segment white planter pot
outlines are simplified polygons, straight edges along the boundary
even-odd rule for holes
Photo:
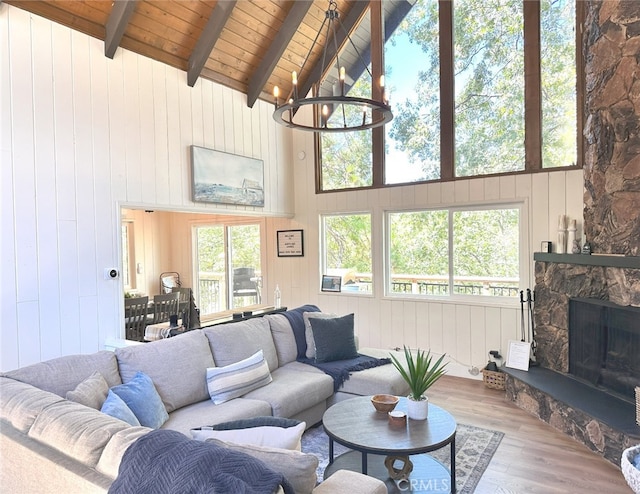
[[[428,416],[428,399],[426,396],[422,396],[422,400],[418,401],[415,400],[408,396],[407,403],[407,414],[409,419],[416,420],[426,420]]]

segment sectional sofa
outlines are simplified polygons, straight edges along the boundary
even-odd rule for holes
[[[306,423],[308,427],[320,422],[324,411],[334,402],[354,396],[381,393],[406,395],[409,389],[391,364],[355,372],[335,391],[333,379],[319,369],[297,361],[298,349],[290,320],[282,314],[271,315],[188,332],[168,339],[84,355],[66,356],[3,373],[0,379],[0,484],[5,492],[106,492],[117,476],[123,453],[139,438],[153,429],[143,426],[132,426],[93,407],[66,398],[99,371],[110,388],[131,381],[138,372],[146,374],[152,381],[168,415],[161,428],[177,431],[191,437],[191,430],[233,420],[266,416],[293,418]],[[212,401],[207,381],[207,369],[226,368],[251,357],[261,350],[270,375],[270,383],[218,404]],[[382,482],[354,473],[339,472],[315,488],[314,493],[329,492],[372,493],[387,492]],[[380,357],[389,356],[386,350],[360,349],[359,353]]]

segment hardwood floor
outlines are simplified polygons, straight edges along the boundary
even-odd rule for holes
[[[527,493],[546,494],[591,493],[603,494],[632,493],[619,468],[591,451],[583,445],[515,406],[504,397],[504,392],[487,388],[482,381],[444,376],[427,392],[431,402],[448,410],[458,422],[485,428],[502,431],[505,435],[475,491],[475,494],[516,494]]]

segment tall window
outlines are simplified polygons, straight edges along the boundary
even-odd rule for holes
[[[372,284],[371,215],[367,213],[361,214],[327,215],[321,216],[321,227],[323,247],[322,266],[323,274],[342,276],[342,291],[349,292],[371,292]]]
[[[577,163],[577,148],[575,127],[577,118],[576,107],[576,70],[575,63],[576,55],[575,2],[571,0],[541,0],[541,52],[540,56],[542,93],[546,96],[542,98],[542,163],[545,168],[571,165]]]
[[[575,0],[417,0],[411,8],[401,2],[386,9],[384,40],[384,54],[386,78],[394,118],[382,132],[354,132],[329,136],[319,133],[321,152],[318,190],[326,191],[358,187],[378,187],[393,184],[538,170],[544,167],[572,166],[578,163],[577,73],[576,18],[583,15]],[[352,90],[366,89],[371,82],[356,80]],[[372,46],[372,51],[383,48]]]
[[[519,227],[520,209],[517,204],[488,208],[458,208],[387,213],[388,265],[387,291],[390,295],[435,296],[464,295],[516,297],[520,282],[520,270]]]
[[[262,273],[261,266],[261,229],[259,224],[243,224],[241,225],[216,225],[196,226],[194,230],[196,250],[196,300],[202,316],[222,311],[261,304]]]

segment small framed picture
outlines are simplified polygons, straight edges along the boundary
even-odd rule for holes
[[[300,257],[304,256],[303,230],[285,230],[277,231],[277,253],[278,257]]]
[[[551,253],[552,251],[552,242],[548,241],[542,241],[541,244],[541,252],[546,253]]]
[[[321,291],[326,292],[341,292],[341,280],[342,280],[341,276],[337,276],[323,275],[322,282]]]

